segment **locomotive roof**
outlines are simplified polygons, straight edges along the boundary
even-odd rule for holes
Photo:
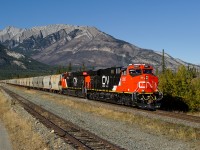
[[[110,67],[112,68],[100,69],[94,71],[94,70],[85,71],[77,72],[71,72],[71,75],[74,76],[79,76],[88,75],[86,74],[94,76],[95,75],[108,75],[115,74],[119,74],[121,69],[123,68],[121,67]]]
[[[71,75],[74,76],[93,75],[91,76],[100,75],[109,75],[116,74],[120,74],[121,69],[122,70],[126,70],[126,69],[131,67],[132,66],[134,67],[132,68],[146,69],[150,69],[154,68],[150,65],[148,64],[144,64],[140,63],[142,64],[130,64],[126,67],[114,67],[102,69],[95,70],[83,71],[75,72],[71,72]]]

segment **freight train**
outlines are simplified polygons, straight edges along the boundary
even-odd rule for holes
[[[149,109],[154,110],[160,107],[160,101],[164,95],[158,90],[158,77],[153,74],[153,68],[151,65],[143,64],[129,64],[126,68],[122,67],[114,67],[105,69],[101,69],[94,71],[68,72],[62,74],[43,76],[26,78],[5,80],[3,82],[10,84],[16,85],[53,92],[56,92],[72,96],[82,97],[87,99],[92,100],[104,101],[123,105],[134,106],[144,109]]]

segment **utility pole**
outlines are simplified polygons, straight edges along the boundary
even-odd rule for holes
[[[165,73],[165,61],[164,50],[163,48],[162,55],[162,72]]]

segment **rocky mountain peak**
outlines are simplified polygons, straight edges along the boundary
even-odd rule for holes
[[[0,35],[10,34],[10,35],[14,36],[21,31],[21,29],[11,26],[9,26],[7,27],[1,31],[0,30]]]
[[[94,27],[84,26],[79,26],[60,24],[54,24],[56,25],[51,25],[35,27],[28,29],[16,29],[12,27],[9,27],[1,31],[0,32],[0,43],[16,51],[30,56],[34,59],[43,63],[53,65],[62,65],[66,66],[70,61],[75,65],[80,65],[84,63],[89,66],[109,67],[116,66],[121,66],[126,65],[132,63],[146,63],[151,64],[157,68],[161,69],[162,59],[162,53],[158,52],[148,49],[143,49],[122,40],[117,39],[112,36],[101,31]],[[176,69],[180,65],[188,65],[184,61],[178,60],[166,54],[166,66],[169,68]]]
[[[66,30],[64,31],[68,34],[73,31],[76,30],[80,30],[91,39],[97,35],[100,31],[96,28],[95,27],[81,26],[77,26],[62,24],[54,24],[56,25],[38,26],[37,26],[27,29],[26,28],[22,29],[11,26],[9,26],[2,30],[0,30],[0,42],[11,48],[15,47],[19,45],[19,43],[23,43],[23,41],[31,37],[31,36],[35,36],[42,35],[43,37],[44,38],[48,36],[61,30]],[[12,41],[5,44],[6,40]]]

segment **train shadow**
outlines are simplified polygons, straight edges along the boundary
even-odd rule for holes
[[[166,95],[166,97],[165,95],[161,101],[161,105],[160,109],[168,111],[178,111],[185,112],[189,111],[189,106],[185,103],[181,97],[173,97],[170,95]]]

